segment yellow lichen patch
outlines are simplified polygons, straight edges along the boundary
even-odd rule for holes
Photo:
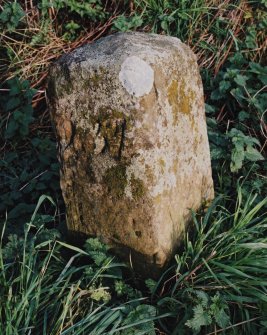
[[[165,162],[161,157],[158,161],[161,171],[161,173],[164,173],[165,166],[166,166]]]
[[[145,166],[145,172],[146,178],[148,182],[151,185],[149,186],[153,185],[154,181],[155,176],[154,178],[153,168],[151,167],[147,164]]]
[[[172,80],[171,84],[168,88],[168,100],[170,105],[171,105],[173,113],[173,125],[177,124],[179,116],[179,113],[182,113],[186,115],[190,115],[190,111],[191,113],[193,99],[195,98],[195,93],[190,89],[186,90],[184,81],[183,79],[179,82],[176,80]]]
[[[199,145],[199,139],[196,134],[194,140],[193,145],[193,149],[195,154],[197,154]]]
[[[159,205],[161,203],[162,199],[162,198],[161,194],[158,194],[157,196],[153,198],[153,202],[155,205]]]
[[[173,171],[176,176],[178,173],[178,159],[176,158],[173,162]]]

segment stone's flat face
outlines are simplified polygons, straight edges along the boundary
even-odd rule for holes
[[[59,157],[61,164],[61,186],[66,205],[69,231],[97,236],[112,246],[125,258],[130,258],[135,269],[149,269],[151,275],[166,264],[183,238],[183,234],[190,220],[190,209],[196,210],[213,198],[213,183],[211,175],[210,157],[204,109],[203,89],[195,56],[188,47],[175,38],[157,35],[140,33],[120,33],[99,40],[95,43],[87,45],[62,58],[50,68],[48,91],[49,104],[59,143]]]

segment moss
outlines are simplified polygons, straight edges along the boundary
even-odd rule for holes
[[[132,173],[130,181],[131,187],[132,195],[135,200],[140,198],[144,196],[145,192],[145,189],[143,181],[141,179],[137,178],[134,177],[134,173],[133,175]]]
[[[124,164],[120,164],[107,169],[103,179],[108,188],[108,190],[111,194],[111,195],[115,196],[119,198],[123,196],[124,194],[125,189],[127,185],[126,165]]]

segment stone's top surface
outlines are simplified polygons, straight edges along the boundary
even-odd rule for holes
[[[140,57],[145,56],[153,61],[154,57],[159,57],[164,58],[174,49],[181,53],[185,53],[185,49],[192,55],[190,48],[183,44],[178,38],[162,35],[141,33],[139,32],[131,32],[127,33],[117,33],[100,39],[96,42],[89,44],[87,44],[75,50],[69,54],[63,55],[58,62],[68,63],[68,65],[73,62],[76,63],[85,61],[95,65],[105,66],[107,64],[117,64],[121,59],[122,63],[125,58],[135,55]]]

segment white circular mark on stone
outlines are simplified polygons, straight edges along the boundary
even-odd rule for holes
[[[154,72],[152,68],[143,60],[136,56],[130,56],[125,60],[121,66],[121,70],[119,74],[119,79],[123,86],[127,91],[129,93],[136,96],[136,97],[140,97],[150,92],[153,86],[154,80]]]

